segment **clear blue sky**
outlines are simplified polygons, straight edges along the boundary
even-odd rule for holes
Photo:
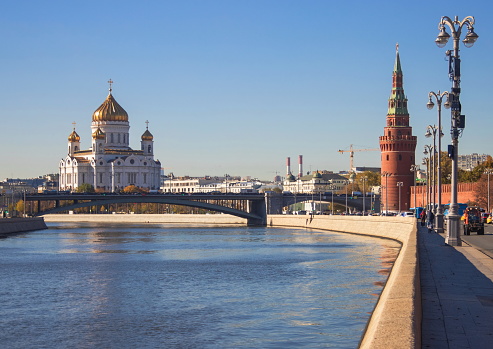
[[[491,112],[489,106],[493,73],[493,23],[489,21],[493,8],[490,1],[405,2],[387,1],[293,1],[286,0],[172,1],[3,1],[0,13],[0,102],[1,124],[0,178],[32,177],[58,171],[58,161],[66,155],[68,136],[75,120],[84,150],[90,147],[90,126],[92,113],[106,98],[109,78],[114,81],[113,96],[129,114],[132,147],[137,148],[147,120],[155,141],[155,155],[167,170],[179,175],[240,175],[271,179],[277,172],[285,176],[285,158],[289,155],[295,168],[298,154],[304,154],[305,170],[326,169],[336,171],[349,169],[349,155],[337,153],[340,148],[378,148],[378,137],[383,134],[395,54],[395,43],[399,43],[405,90],[408,97],[413,133],[418,136],[417,158],[421,158],[423,146],[429,140],[423,137],[427,125],[436,123],[436,109],[429,111],[426,107],[428,91],[450,89],[444,50],[434,44],[441,16],[474,16],[479,39],[474,47],[467,49],[461,44],[462,72],[462,106],[467,118],[465,132],[460,141],[460,153],[493,153]],[[355,153],[355,166],[380,166],[380,152]],[[444,145],[450,142],[449,111],[444,113]]]

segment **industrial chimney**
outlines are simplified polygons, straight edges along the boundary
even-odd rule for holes
[[[287,157],[286,162],[287,170],[286,170],[287,172],[286,177],[287,177],[291,174],[290,163],[290,157]]]
[[[303,175],[303,160],[302,155],[299,155],[299,172],[298,176],[300,179]]]

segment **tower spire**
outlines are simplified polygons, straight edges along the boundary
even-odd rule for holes
[[[400,73],[402,74],[401,66],[400,62],[399,51],[399,45],[400,44],[396,43],[396,57],[394,67],[394,73]]]

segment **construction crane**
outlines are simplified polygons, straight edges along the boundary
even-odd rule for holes
[[[355,149],[353,148],[353,144],[351,144],[349,150],[338,150],[338,153],[339,151],[342,155],[345,152],[349,152],[350,154],[350,167],[349,172],[352,172],[354,163],[354,152],[357,151],[380,151],[380,149]]]

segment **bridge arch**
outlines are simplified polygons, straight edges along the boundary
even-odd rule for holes
[[[94,195],[86,196],[32,196],[26,197],[26,200],[33,201],[56,201],[56,207],[35,213],[34,216],[39,216],[73,210],[79,208],[112,204],[156,203],[200,208],[231,215],[246,219],[248,225],[266,225],[266,219],[265,200],[261,197],[257,197],[253,200],[246,199],[248,202],[249,212],[229,207],[197,200],[232,200],[231,196],[226,197],[206,196],[185,196],[171,197],[163,195],[151,196],[139,196],[135,195],[123,196],[100,196]],[[63,200],[68,201],[76,201],[72,204],[61,206],[58,203]],[[239,198],[233,196],[233,200],[244,199],[243,197]],[[77,202],[81,200],[88,200],[83,202]]]

